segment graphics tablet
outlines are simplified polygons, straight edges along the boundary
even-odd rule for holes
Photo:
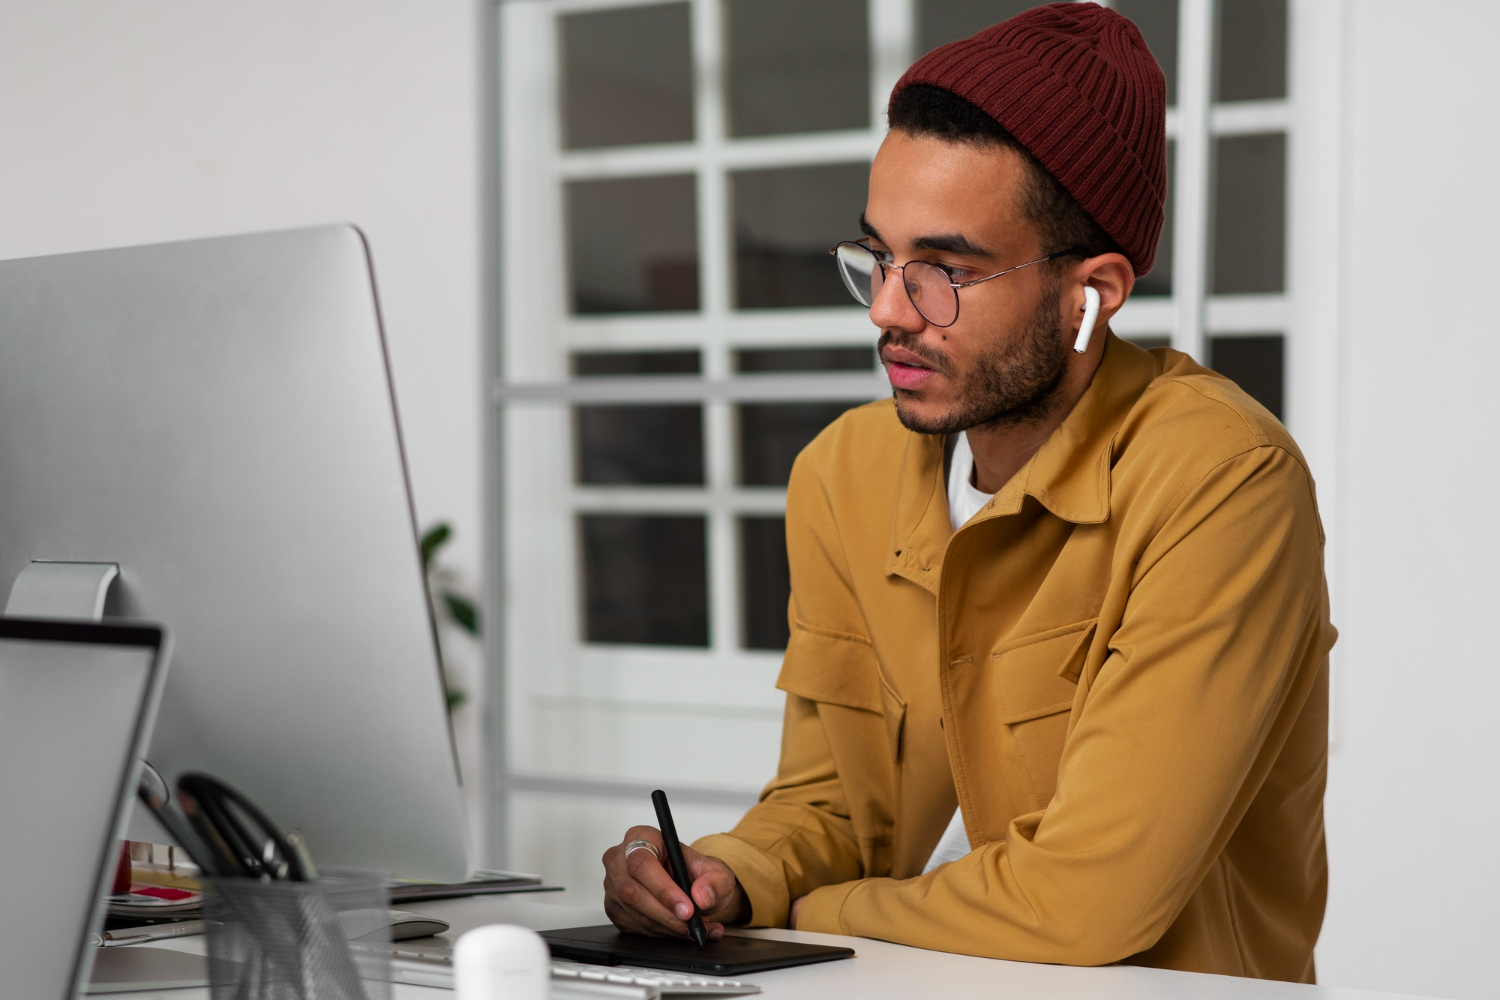
[[[686,939],[659,938],[625,933],[610,925],[542,931],[541,935],[547,942],[553,958],[604,965],[624,965],[731,977],[772,969],[818,963],[853,957],[855,953],[851,948],[816,945],[728,934],[701,947]]]

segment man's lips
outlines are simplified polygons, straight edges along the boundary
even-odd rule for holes
[[[903,348],[889,345],[882,351],[882,359],[892,386],[898,389],[915,390],[925,384],[935,373],[933,369],[917,355]]]

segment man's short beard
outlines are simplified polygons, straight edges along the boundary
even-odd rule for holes
[[[1058,317],[1062,282],[1048,280],[1038,305],[1014,340],[976,358],[973,371],[962,381],[959,406],[948,414],[925,420],[903,408],[901,391],[893,391],[898,418],[909,430],[930,435],[947,435],[970,429],[986,429],[1043,420],[1059,403],[1059,389],[1067,371],[1068,355]],[[945,353],[915,342],[907,343],[887,330],[880,336],[880,348],[891,342],[935,363],[944,371],[953,372],[951,360]]]

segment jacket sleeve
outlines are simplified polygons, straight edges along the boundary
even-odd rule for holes
[[[1280,448],[1263,446],[1224,461],[1205,474],[1146,544],[1133,571],[1128,600],[1101,666],[1085,672],[1081,683],[1089,685],[1062,750],[1055,796],[1042,810],[1015,818],[1005,837],[916,879],[859,879],[813,890],[800,911],[797,929],[874,937],[927,948],[1016,960],[1085,965],[1115,962],[1155,945],[1205,877],[1261,786],[1315,684],[1326,677],[1326,651],[1332,643],[1322,565],[1322,538],[1310,481],[1299,461]]]
[[[865,763],[836,761],[827,727],[883,727],[873,667],[874,655],[867,638],[850,631],[848,623],[860,621],[832,514],[818,478],[799,457],[789,484],[786,522],[792,586],[789,614],[791,634],[778,686],[787,691],[780,760],[776,777],[763,790],[760,798],[730,833],[703,837],[692,845],[701,852],[722,859],[735,873],[752,904],[751,926],[785,926],[791,901],[821,886],[844,883],[865,875],[856,826],[840,775],[840,763],[863,768]]]
[[[781,760],[776,778],[730,833],[706,836],[692,844],[699,852],[719,858],[733,870],[752,906],[751,926],[785,926],[791,901],[821,886],[847,882],[861,875],[859,854],[842,789],[814,702],[789,694],[786,707]]]

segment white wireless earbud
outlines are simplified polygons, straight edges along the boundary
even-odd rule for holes
[[[1093,286],[1085,285],[1084,291],[1085,295],[1084,316],[1074,344],[1074,351],[1081,354],[1087,352],[1100,307],[1100,294]]]

